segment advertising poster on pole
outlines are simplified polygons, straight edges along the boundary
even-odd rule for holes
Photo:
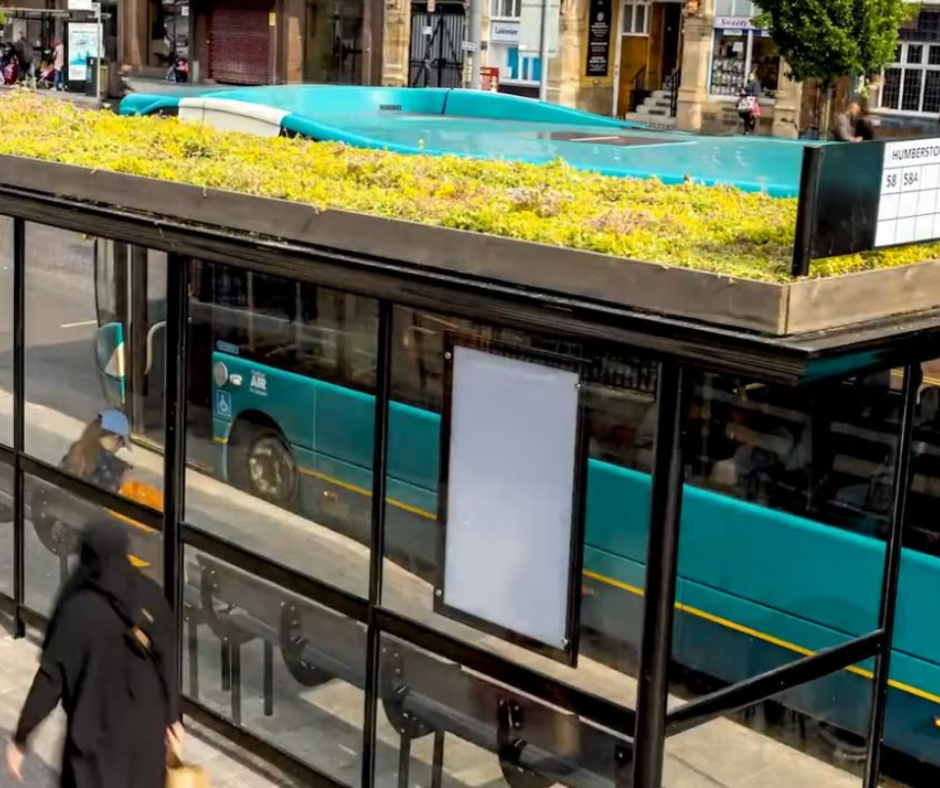
[[[97,22],[73,22],[68,25],[68,81],[84,82],[87,77],[87,58],[92,57],[99,57],[98,46],[99,38]]]

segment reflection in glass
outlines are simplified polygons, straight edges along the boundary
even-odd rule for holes
[[[130,497],[159,510],[162,506],[162,458],[157,450],[162,442],[166,256],[28,222],[26,226],[26,452],[104,489]]]
[[[367,592],[377,335],[377,304],[370,299],[209,263],[195,261],[191,268],[191,329],[188,376],[188,457],[200,470],[190,470],[187,479],[187,518],[192,524],[362,596]]]
[[[13,258],[13,220],[6,217],[0,217],[0,444],[12,446],[13,438],[12,415],[13,381]]]
[[[26,520],[25,529],[25,605],[40,614],[48,615],[51,611],[58,589],[73,565],[79,548],[81,530],[88,524],[103,520],[117,523],[128,531],[131,552],[129,561],[158,583],[163,581],[161,537],[159,533],[143,525],[87,501],[78,498],[53,485],[32,477],[26,477],[25,484]]]
[[[490,648],[570,682],[624,702],[632,701],[633,687],[617,670],[633,671],[639,642],[652,453],[655,430],[655,364],[632,353],[471,323],[453,317],[396,307],[393,318],[392,408],[390,416],[388,495],[386,511],[386,563],[382,604],[463,639]],[[439,462],[447,334],[464,335],[478,341],[498,342],[508,355],[516,348],[523,359],[530,350],[563,364],[577,363],[582,372],[582,397],[589,448],[583,578],[581,600],[581,667],[575,671],[434,613],[434,584],[437,578]]]
[[[865,737],[869,726],[872,682],[856,673],[840,671],[772,699],[667,738],[664,785],[696,785],[706,775],[709,785],[826,786],[849,788],[860,785],[866,761]],[[797,714],[793,708],[811,708],[811,714]]]
[[[689,698],[757,675],[876,630],[899,432],[902,376],[888,372],[820,383],[797,390],[704,374],[696,382],[688,416],[685,453],[687,485],[683,502],[677,617],[672,655],[674,691]],[[823,680],[790,693],[780,702],[814,731],[844,731],[849,741],[862,731],[859,714],[867,715],[871,681],[855,673],[839,674],[839,686]],[[792,740],[793,745],[812,753],[819,737]]]
[[[630,747],[625,738],[473,672],[392,637],[382,637],[377,736],[378,743],[375,778],[377,786],[489,786],[562,785],[577,788],[593,785],[614,785],[618,774],[616,750]],[[629,779],[629,770],[620,777]]]
[[[342,783],[351,786],[360,785],[366,642],[365,626],[243,572],[204,553],[187,548],[185,559],[186,596],[183,687],[186,694]]]
[[[914,788],[935,784],[940,774],[940,758],[936,746],[938,729],[933,721],[938,717],[940,686],[932,677],[940,664],[940,644],[937,640],[933,596],[940,578],[940,406],[940,362],[932,360],[922,364],[923,377],[914,416],[911,464],[911,485],[908,493],[897,614],[893,640],[892,680],[885,721],[885,741],[889,749],[883,759],[883,771],[895,781],[892,785],[908,785]]]
[[[14,546],[13,513],[14,475],[12,466],[0,463],[0,592],[12,598],[14,591]]]

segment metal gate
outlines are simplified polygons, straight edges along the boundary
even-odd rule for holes
[[[462,4],[440,7],[433,13],[428,13],[424,4],[412,6],[409,81],[410,87],[460,87],[462,82],[464,54],[461,46],[465,36],[465,17]]]
[[[209,62],[210,76],[218,82],[247,85],[268,84],[272,82],[272,53],[271,38],[273,29],[269,24],[269,17],[272,7],[269,3],[254,3],[249,0],[216,0],[211,7],[209,24],[210,28]]]

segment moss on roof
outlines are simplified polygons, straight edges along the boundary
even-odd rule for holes
[[[69,103],[18,91],[0,99],[0,153],[314,204],[324,210],[339,209],[585,250],[634,259],[717,272],[744,278],[775,281],[788,281],[796,215],[796,201],[733,189],[698,185],[666,186],[656,181],[606,177],[574,169],[561,162],[548,165],[430,156],[408,156],[294,139],[266,139],[239,133],[222,132],[170,118],[125,118],[109,112],[80,109]],[[813,276],[823,276],[940,258],[940,243],[813,262]]]

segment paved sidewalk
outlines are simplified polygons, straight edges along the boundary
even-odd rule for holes
[[[187,740],[185,750],[187,760],[204,766],[211,775],[213,788],[228,786],[243,788],[272,788],[276,786],[292,786],[300,784],[266,764],[257,762],[248,755],[214,733],[187,721]],[[16,641],[9,633],[8,621],[4,620],[0,626],[0,739],[4,748],[10,737],[35,669],[39,651],[34,637]],[[0,788],[17,785],[41,788],[57,785],[56,775],[65,717],[57,710],[38,731],[31,745],[32,751],[27,761],[23,784],[15,782],[0,769]]]

